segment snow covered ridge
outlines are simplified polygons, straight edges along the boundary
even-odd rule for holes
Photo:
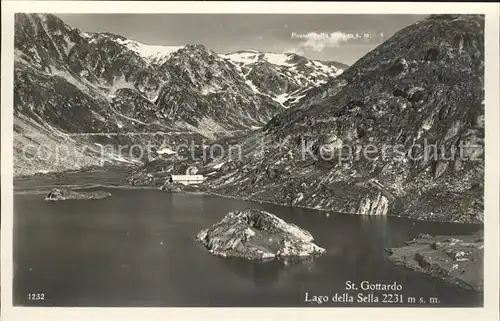
[[[185,46],[175,46],[153,45],[148,45],[140,43],[135,41],[129,40],[125,40],[117,39],[118,43],[125,46],[147,60],[151,63],[155,63],[160,64],[167,60],[171,54],[184,47]]]
[[[266,61],[274,65],[283,66],[287,66],[292,67],[297,65],[297,62],[293,60],[299,58],[305,58],[300,56],[293,53],[271,53],[261,52],[253,50],[245,50],[243,51],[238,51],[233,53],[225,54],[220,54],[221,58],[226,58],[237,64],[247,65],[261,61]],[[337,68],[333,66],[329,66],[324,64],[320,61],[314,60],[308,60],[312,63],[308,65],[317,67],[326,73],[335,74],[342,72],[342,69]]]
[[[234,53],[226,54],[222,54],[221,57],[228,58],[234,62],[237,63],[249,64],[254,63],[260,60],[264,60],[272,64],[288,66],[292,66],[294,64],[289,62],[290,58],[291,58],[289,54],[271,53],[264,53],[256,51],[251,50],[249,51],[239,51]]]
[[[292,53],[267,53],[254,50],[245,50],[232,53],[218,55],[223,59],[233,64],[245,80],[247,85],[255,92],[269,97],[284,107],[287,108],[298,102],[303,95],[297,95],[297,93],[325,83],[329,80],[338,76],[345,70],[334,65],[335,63],[330,64],[315,60],[311,60],[299,55]],[[281,83],[281,85],[276,86],[276,83]]]
[[[297,55],[290,53],[268,53],[251,50],[246,50],[228,54],[218,54],[223,59],[229,59],[234,63],[242,65],[246,65],[261,61],[266,61],[274,65],[281,66],[294,67],[297,63],[292,61]],[[164,45],[147,45],[133,40],[117,37],[113,40],[119,44],[136,53],[141,57],[146,59],[148,62],[160,64],[166,61],[170,56],[172,54],[181,49],[186,47],[187,45],[176,46]],[[321,72],[334,76],[340,74],[343,70],[332,66],[328,66],[319,61],[311,60],[306,66],[317,69]]]
[[[154,45],[149,45],[141,43],[137,41],[132,40],[117,36],[112,39],[117,43],[134,52],[138,55],[146,60],[150,63],[161,64],[165,62],[169,58],[171,54],[185,47],[185,46]],[[108,36],[104,33],[100,33],[96,35],[103,36]]]
[[[229,60],[239,67],[250,65],[260,61],[264,61],[279,67],[288,67],[290,71],[299,74],[305,73],[305,70],[299,71],[299,64],[296,60],[305,58],[292,53],[269,53],[252,50],[245,50],[227,54],[218,54],[224,60]],[[139,56],[143,58],[148,62],[160,65],[169,59],[171,55],[181,49],[188,45],[173,46],[169,45],[151,45],[145,44],[118,36],[112,38],[115,42],[134,52]],[[302,65],[308,72],[312,72],[311,76],[316,76],[320,75],[332,77],[336,77],[344,71],[334,66],[328,66],[320,61],[307,59],[307,63]],[[100,32],[99,36],[108,36]],[[303,77],[303,75],[298,75],[298,77]],[[240,72],[242,68],[238,68]]]

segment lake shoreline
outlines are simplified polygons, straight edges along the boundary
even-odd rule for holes
[[[285,207],[306,209],[311,210],[328,213],[332,213],[344,215],[352,215],[361,216],[365,214],[342,212],[338,212],[323,208],[310,207],[299,205],[289,205],[281,204],[276,202],[260,200],[251,198],[247,198],[226,194],[222,194],[205,190],[194,191],[192,190],[185,190],[173,193],[180,193],[196,195],[210,195],[225,198],[252,202],[262,204],[268,204]],[[160,190],[160,187],[130,185],[126,184],[118,185],[100,184],[96,184],[88,186],[74,187],[79,185],[74,184],[69,188],[76,190],[100,188],[114,188],[127,189],[150,190]],[[484,231],[484,224],[476,223],[459,222],[451,221],[439,221],[396,215],[367,215],[370,216],[379,216],[392,217],[414,221],[418,221],[429,222],[468,225],[480,227]],[[70,173],[81,173],[94,172],[97,170],[93,168],[92,169],[79,171],[72,170],[63,172],[39,174],[35,175],[19,177],[14,177],[14,187],[17,180],[34,179],[45,177],[54,177],[54,175],[62,175]],[[107,170],[119,168],[118,169],[123,170],[130,169],[127,167],[106,167]],[[22,191],[14,191],[14,193],[22,194]]]
[[[391,217],[408,220],[414,221],[431,222],[439,223],[456,224],[462,224],[481,227],[484,229],[484,224],[474,223],[461,222],[447,221],[436,221],[403,216],[399,215],[368,215],[356,213],[337,212],[322,208],[317,208],[298,205],[288,205],[280,204],[275,202],[258,200],[249,198],[242,198],[234,196],[221,194],[210,192],[200,192],[205,194],[212,195],[232,199],[248,201],[254,202],[262,204],[262,203],[280,206],[294,208],[299,208],[318,211],[323,212],[327,212],[344,215],[368,216],[379,217]],[[189,192],[183,192],[184,193],[191,193]]]

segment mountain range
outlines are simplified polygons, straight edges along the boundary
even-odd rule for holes
[[[251,134],[241,140],[244,159],[225,158],[217,171],[211,170],[208,190],[221,194],[286,205],[301,206],[337,212],[376,215],[396,215],[429,220],[479,223],[483,221],[484,165],[484,17],[479,15],[432,15],[426,19],[404,28],[359,60],[338,76],[308,91],[294,106],[277,115],[260,131]]]
[[[166,132],[176,140],[184,140],[174,133],[190,133],[192,137],[213,139],[218,133],[246,131],[261,127],[273,117],[294,104],[307,90],[341,74],[346,66],[340,63],[315,61],[292,53],[264,53],[251,50],[224,54],[217,53],[199,44],[191,44],[184,46],[165,46],[147,45],[110,33],[87,33],[70,27],[53,14],[30,14],[18,13],[15,18],[15,78],[14,89],[16,173],[27,174],[39,171],[43,168],[55,170],[73,165],[74,161],[64,162],[55,168],[52,161],[44,161],[32,150],[28,158],[39,162],[24,161],[26,141],[51,150],[62,140],[74,150],[86,149],[78,154],[79,167],[93,163],[92,151],[106,143],[132,141],[126,133],[143,133]],[[83,137],[82,133],[111,133],[115,136],[93,136]],[[121,155],[113,155],[110,159],[121,160]]]

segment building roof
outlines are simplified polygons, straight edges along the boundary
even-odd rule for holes
[[[171,175],[172,180],[179,180],[183,181],[196,180],[204,180],[204,179],[203,175]]]

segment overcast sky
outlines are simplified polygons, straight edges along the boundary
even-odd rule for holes
[[[173,45],[202,44],[218,53],[227,53],[247,49],[252,49],[268,52],[295,52],[312,59],[335,61],[351,64],[402,28],[426,17],[425,15],[325,15],[299,15],[281,14],[277,15],[251,14],[56,14],[69,25],[88,32],[111,32],[146,44],[157,45]]]

